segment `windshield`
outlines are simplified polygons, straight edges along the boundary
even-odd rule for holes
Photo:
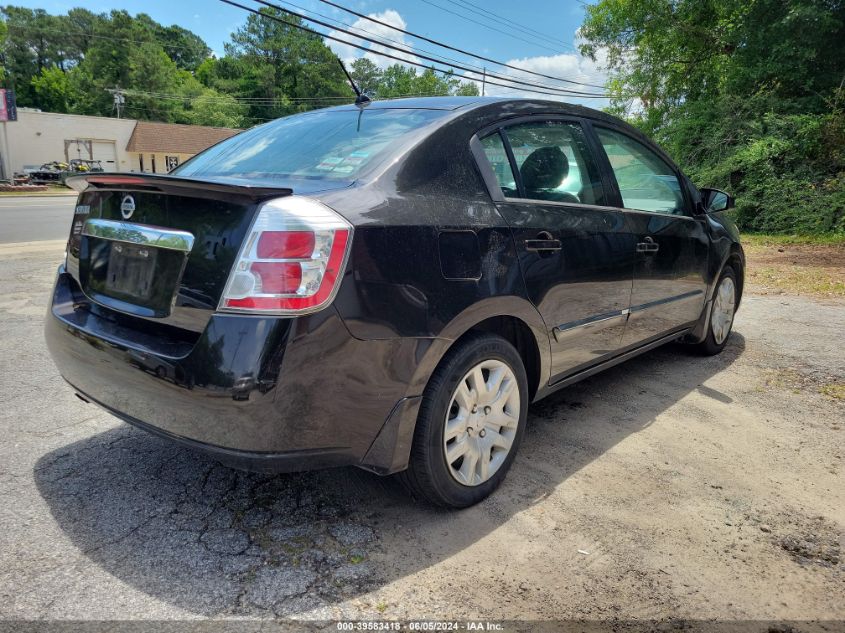
[[[213,146],[172,171],[171,174],[186,177],[201,177],[218,176],[238,178],[263,179],[305,178],[309,179],[352,180],[369,164],[388,152],[402,136],[427,125],[445,115],[447,111],[416,109],[373,109],[361,113],[348,110],[323,111],[289,116],[249,130]]]

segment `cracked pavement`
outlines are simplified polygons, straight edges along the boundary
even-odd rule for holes
[[[845,380],[843,304],[790,297],[748,297],[741,308],[731,345],[720,358],[695,358],[676,346],[658,350],[567,389],[531,408],[526,438],[513,469],[500,490],[481,505],[459,513],[436,510],[411,500],[397,483],[352,468],[274,476],[237,471],[125,425],[103,411],[79,401],[61,379],[46,352],[41,330],[61,245],[0,246],[0,430],[0,620],[24,619],[365,618],[788,618],[844,619],[842,554],[845,496],[842,484],[843,403],[824,395],[822,387]]]

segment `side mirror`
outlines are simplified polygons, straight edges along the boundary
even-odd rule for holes
[[[708,188],[702,188],[700,191],[702,198],[702,205],[705,213],[712,213],[724,211],[735,207],[734,198],[727,193],[718,189]]]

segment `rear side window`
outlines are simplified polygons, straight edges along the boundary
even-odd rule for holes
[[[518,190],[508,157],[500,134],[497,132],[482,139],[481,143],[487,158],[492,168],[499,186],[505,197],[518,197]]]
[[[665,214],[685,215],[685,206],[680,182],[671,167],[653,151],[637,141],[623,134],[603,128],[595,127],[597,134],[612,167],[625,208]]]
[[[408,109],[374,109],[361,112],[354,110],[334,110],[293,115],[246,131],[214,146],[175,169],[171,174],[186,177],[216,176],[265,180],[296,178],[336,180],[352,180],[368,165],[390,154],[405,137],[415,130],[420,130],[448,113],[440,110]]]
[[[581,126],[575,123],[555,121],[545,121],[520,124],[507,128],[506,132],[521,179],[525,198],[540,200],[598,205],[605,204],[599,169],[589,152]]]

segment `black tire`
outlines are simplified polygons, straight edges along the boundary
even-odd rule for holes
[[[716,303],[715,298],[724,279],[728,278],[733,282],[734,292],[734,307],[739,300],[736,275],[732,267],[727,265],[723,270],[720,276],[714,292],[714,299],[709,308],[711,312],[707,322],[707,331],[704,340],[691,346],[692,350],[699,355],[710,356],[718,354],[724,349],[728,342],[732,331],[733,318],[732,316],[730,327],[731,329],[721,342],[717,342],[713,329],[713,312],[716,307]]]
[[[508,341],[494,334],[480,333],[469,336],[451,349],[431,376],[424,392],[415,430],[408,469],[397,476],[415,497],[443,507],[462,508],[475,504],[490,495],[503,480],[519,448],[525,429],[529,396],[526,372],[518,352]],[[471,486],[460,483],[452,475],[445,456],[444,434],[448,411],[458,385],[471,369],[487,360],[495,360],[505,363],[514,374],[519,392],[519,418],[517,428],[509,451],[496,472],[482,483]]]

